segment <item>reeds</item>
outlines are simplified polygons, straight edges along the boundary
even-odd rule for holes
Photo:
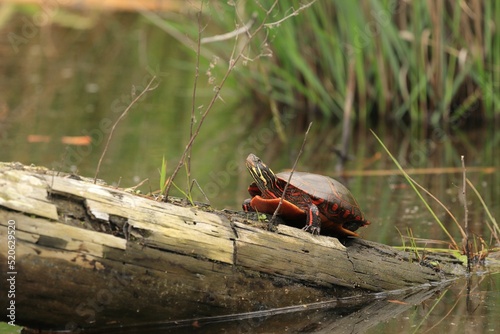
[[[249,86],[267,103],[275,102],[307,114],[318,111],[327,118],[341,118],[346,95],[349,61],[353,61],[356,78],[354,105],[358,121],[365,122],[375,116],[386,119],[419,121],[434,125],[443,122],[451,122],[470,117],[488,120],[498,114],[499,97],[496,93],[500,80],[500,35],[494,32],[500,19],[500,4],[477,0],[465,1],[372,1],[318,1],[294,19],[267,28],[273,58],[257,71],[251,65],[245,75]],[[267,1],[248,1],[246,11],[251,13],[256,11],[256,6],[265,5]],[[284,15],[292,9],[289,1],[278,3]],[[228,30],[234,23],[233,18],[227,18]],[[271,93],[262,89],[271,84]]]
[[[476,236],[472,237],[469,232],[468,221],[468,213],[466,193],[467,184],[471,187],[479,199],[491,222],[487,224],[493,237],[498,244],[498,225],[489,210],[481,196],[474,186],[466,177],[466,172],[464,156],[461,157],[463,173],[463,180],[462,199],[465,211],[464,222],[465,226],[462,227],[453,213],[448,210],[445,205],[428,191],[411,178],[377,135],[371,130],[375,138],[383,148],[420,199],[426,208],[449,239],[448,244],[449,249],[453,252],[460,251],[466,256],[467,266],[467,272],[471,272],[471,263],[479,264],[483,264],[483,261],[488,254],[488,250],[486,244],[481,236]],[[427,201],[416,187],[422,190],[435,201],[439,204],[444,211],[452,218],[462,237],[462,247],[459,246],[448,229],[438,217]],[[422,241],[426,244],[432,244],[444,243],[443,241],[435,240],[417,240],[413,235],[411,229],[408,229],[408,238],[410,242],[409,248],[405,244],[405,237],[402,236],[403,242],[403,249],[407,249],[413,251],[418,259],[422,260],[424,258],[419,255],[419,247],[417,247],[417,241]],[[424,247],[422,250],[428,249]]]

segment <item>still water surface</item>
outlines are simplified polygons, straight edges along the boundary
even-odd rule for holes
[[[34,37],[17,52],[9,48],[3,48],[0,83],[0,160],[34,164],[90,176],[94,174],[112,125],[131,101],[146,85],[154,72],[160,80],[158,87],[135,105],[116,129],[99,174],[107,183],[126,188],[147,180],[140,188],[144,194],[159,189],[159,169],[164,156],[170,173],[174,169],[188,140],[194,63],[194,51],[182,46],[163,32],[143,22],[135,16],[111,15],[105,20],[96,21],[91,29],[82,30],[51,27]],[[362,238],[397,246],[410,229],[415,237],[438,240],[448,240],[418,197],[395,167],[369,130],[373,129],[418,182],[433,193],[463,223],[462,179],[460,156],[465,155],[469,178],[481,194],[494,217],[500,217],[500,135],[496,124],[486,124],[467,129],[430,129],[391,124],[356,126],[351,137],[348,161],[342,176],[335,171],[339,159],[334,152],[339,146],[342,130],[338,123],[312,118],[313,125],[297,169],[338,177],[349,187],[372,224],[361,231]],[[282,117],[288,142],[280,142],[268,111],[257,110],[235,78],[231,78],[219,101],[207,119],[193,148],[191,172],[207,198],[194,186],[193,195],[196,200],[209,201],[214,208],[237,210],[248,195],[246,189],[251,179],[244,167],[244,158],[251,152],[257,154],[276,171],[291,168],[301,145],[306,125],[287,110]],[[415,304],[409,303],[405,311],[383,319],[370,319],[368,310],[357,310],[358,321],[371,321],[368,333],[432,332],[481,333],[500,331],[500,302],[498,269],[493,265],[480,268],[480,274],[472,276],[469,283],[463,278],[442,289],[423,302]],[[467,196],[470,229],[491,247],[497,247],[486,223],[488,219],[478,199],[469,189]],[[212,89],[206,82],[208,77],[201,75],[196,107],[205,105],[212,95]],[[461,238],[457,229],[441,207],[431,200],[431,206],[457,241]],[[265,320],[253,328],[264,333],[288,328],[284,322],[267,326]],[[313,321],[324,322],[329,318],[340,318],[346,316],[333,311]],[[180,173],[175,182],[182,190],[188,187],[185,174]],[[18,29],[21,22],[13,18],[7,29]],[[223,332],[226,325],[213,325],[213,332]],[[202,59],[202,73],[210,64]]]

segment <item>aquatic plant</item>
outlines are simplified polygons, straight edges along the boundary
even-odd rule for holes
[[[391,1],[376,0],[372,1],[318,1],[296,18],[268,27],[269,50],[272,56],[263,64],[251,66],[242,75],[255,96],[270,106],[274,103],[307,115],[321,114],[328,119],[342,119],[347,93],[349,63],[352,62],[355,75],[354,116],[359,122],[367,122],[375,117],[394,120],[410,120],[428,124],[453,123],[465,118],[490,119],[499,114],[498,86],[500,82],[499,56],[500,34],[494,34],[496,23],[500,18],[500,4],[475,0],[460,4],[453,1],[423,2]],[[256,12],[257,7],[266,5],[269,1],[247,1],[246,14]],[[279,9],[285,14],[292,12],[289,3],[279,2]],[[229,29],[235,18],[229,17],[223,20]]]

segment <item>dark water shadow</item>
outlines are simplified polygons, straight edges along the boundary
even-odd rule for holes
[[[156,333],[305,333],[363,333],[380,323],[397,316],[410,308],[420,304],[426,300],[439,294],[455,281],[447,281],[436,285],[424,285],[407,289],[333,300],[309,304],[299,305],[276,309],[212,317],[186,319],[178,321],[158,322],[125,326],[110,326],[77,330],[75,332],[98,334],[105,333],[109,334]],[[24,329],[22,333],[69,333],[72,331],[43,331]]]

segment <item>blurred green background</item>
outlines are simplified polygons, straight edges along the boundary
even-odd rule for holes
[[[191,179],[183,167],[173,182],[186,193],[195,179],[206,196],[195,185],[192,189],[194,200],[210,202],[214,208],[239,210],[251,179],[244,166],[244,159],[252,151],[276,171],[292,167],[309,123],[313,124],[297,169],[334,176],[347,184],[372,224],[360,231],[363,238],[400,246],[409,227],[417,238],[447,239],[370,132],[372,128],[412,176],[445,204],[462,223],[463,207],[461,196],[461,155],[465,156],[469,178],[478,189],[495,218],[500,216],[500,151],[499,118],[500,52],[500,3],[493,1],[286,1],[240,1],[62,1],[21,4],[14,0],[0,3],[1,56],[0,67],[0,160],[20,162],[93,177],[112,126],[135,97],[143,90],[154,75],[158,86],[138,101],[116,127],[98,176],[111,185],[127,188],[146,180],[139,188],[143,194],[160,190],[160,170],[163,156],[167,163],[167,176],[172,174],[189,140],[192,110],[197,127],[216,92],[220,92],[204,121],[191,153]],[[488,246],[497,247],[488,225],[489,220],[478,198],[468,191],[469,221],[474,234],[483,237]],[[494,306],[482,307],[475,324],[483,321],[484,328],[500,329]],[[433,201],[431,205],[458,241],[461,235],[441,208]],[[401,324],[396,320],[390,324],[395,331]],[[197,70],[196,97],[192,94]],[[184,196],[173,187],[171,195]],[[247,27],[244,33],[236,35],[235,30]],[[487,282],[499,282],[492,274]],[[423,326],[433,328],[431,320]],[[488,284],[489,293],[496,284]]]

